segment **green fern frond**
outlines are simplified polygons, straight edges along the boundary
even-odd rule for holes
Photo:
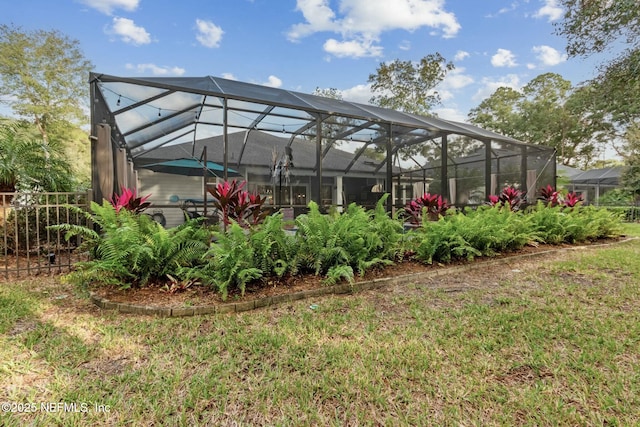
[[[354,281],[354,274],[353,270],[351,266],[341,264],[332,267],[328,270],[326,279],[324,281],[325,284],[331,285],[335,284],[344,279],[345,280],[352,284]]]

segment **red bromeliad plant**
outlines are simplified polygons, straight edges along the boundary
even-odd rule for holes
[[[512,186],[508,186],[510,187],[505,187],[500,195],[489,195],[489,201],[492,206],[500,205],[501,206],[508,206],[510,210],[514,212],[519,210],[524,201],[522,195],[523,193],[519,190]]]
[[[409,202],[404,209],[405,215],[409,217],[409,221],[411,224],[420,225],[422,221],[423,212],[426,208],[426,214],[430,220],[437,220],[441,215],[445,215],[450,206],[444,198],[443,200],[442,195],[426,193],[421,196]]]
[[[239,183],[235,180],[217,184],[214,188],[208,190],[213,197],[214,206],[222,213],[222,219],[225,230],[232,220],[236,222],[243,227],[260,224],[269,213],[262,209],[266,199],[243,190],[246,182]]]
[[[125,187],[121,187],[121,194],[114,193],[114,194],[109,201],[118,213],[122,209],[138,214],[142,212],[152,204],[146,200],[151,196],[139,197],[135,189],[130,189]]]

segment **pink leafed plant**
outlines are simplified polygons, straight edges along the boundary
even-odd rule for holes
[[[152,195],[148,195],[143,197],[139,197],[135,189],[130,189],[123,186],[121,188],[120,194],[114,193],[114,194],[109,201],[118,213],[122,209],[138,214],[147,209],[152,204],[146,200]]]
[[[243,190],[246,183],[245,181],[239,183],[235,180],[218,183],[214,188],[208,190],[213,197],[214,206],[222,213],[222,219],[225,230],[232,220],[237,222],[240,226],[245,227],[260,224],[268,214],[263,208],[266,198],[262,198],[257,194],[253,194]]]
[[[563,205],[566,207],[572,208],[576,206],[583,201],[583,196],[579,195],[574,192],[569,192],[565,197],[563,201]]]
[[[408,216],[410,223],[418,225],[422,223],[423,210],[426,210],[427,217],[431,220],[436,220],[441,216],[446,214],[446,212],[450,207],[445,199],[443,199],[441,195],[426,193],[421,196],[407,203],[404,209],[405,215]]]
[[[489,195],[489,201],[492,206],[508,206],[511,211],[518,211],[524,202],[521,191],[512,186],[508,186],[503,189],[500,195]]]
[[[547,185],[539,190],[540,195],[540,199],[548,206],[552,207],[560,205],[561,198],[560,193],[554,189],[551,185]]]

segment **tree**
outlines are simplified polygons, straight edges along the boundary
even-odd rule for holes
[[[66,124],[84,119],[82,105],[88,98],[88,86],[86,78],[93,65],[83,56],[77,40],[73,40],[57,31],[38,30],[31,32],[24,32],[21,28],[2,24],[0,28],[0,101],[10,106],[15,114],[34,123],[45,144],[50,142],[50,134],[57,129],[66,128]]]
[[[557,150],[559,160],[564,164],[590,164],[595,157],[611,126],[605,116],[593,110],[590,95],[590,88],[574,88],[569,81],[554,73],[548,73],[537,76],[519,91],[509,88],[500,88],[478,106],[470,111],[469,116],[470,122],[525,142],[553,147]]]
[[[567,53],[572,56],[588,56],[606,51],[613,59],[601,65],[599,74],[589,84],[593,109],[609,117],[613,125],[610,129],[610,137],[612,141],[625,136],[627,127],[631,126],[640,121],[640,97],[631,95],[640,93],[640,9],[636,0],[559,0],[565,10],[564,19],[557,24],[557,32],[567,38]]]
[[[626,138],[628,145],[628,149],[625,158],[627,165],[622,174],[621,179],[621,184],[625,190],[633,194],[637,201],[640,199],[640,124],[635,124],[627,130]]]
[[[637,49],[640,44],[640,9],[636,0],[559,0],[565,11],[564,19],[557,24],[557,32],[567,38],[567,53],[572,56],[585,56],[604,51],[612,45],[621,40],[628,46],[630,50]]]
[[[371,74],[368,80],[375,95],[371,98],[370,102],[378,106],[421,115],[429,115],[432,108],[440,103],[441,99],[439,94],[436,90],[437,85],[444,79],[448,71],[454,70],[454,65],[447,61],[438,53],[425,56],[417,64],[411,61],[402,61],[397,59],[390,63],[382,63],[377,69],[375,74]]]
[[[640,43],[640,9],[636,0],[559,0],[565,9],[564,19],[558,24],[558,33],[567,37],[567,52],[572,56],[587,56],[605,51],[622,50],[614,59],[602,65],[598,76],[589,82],[593,109],[610,118],[612,124],[609,130],[609,135],[612,145],[625,160],[627,166],[621,178],[623,186],[638,197],[640,193],[640,139],[638,135],[640,127]],[[622,141],[622,145],[616,146],[614,141]]]
[[[472,122],[502,134],[514,137],[520,134],[520,116],[519,105],[523,97],[522,93],[512,88],[506,87],[499,87],[490,97],[486,98],[476,107],[471,110],[468,116]]]

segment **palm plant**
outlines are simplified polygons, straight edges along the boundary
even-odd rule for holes
[[[68,191],[72,189],[74,182],[73,178],[70,174],[71,166],[65,158],[62,147],[56,142],[45,143],[42,139],[33,134],[31,127],[28,123],[9,119],[0,118],[0,191],[14,192],[18,189],[39,189],[45,191]]]

